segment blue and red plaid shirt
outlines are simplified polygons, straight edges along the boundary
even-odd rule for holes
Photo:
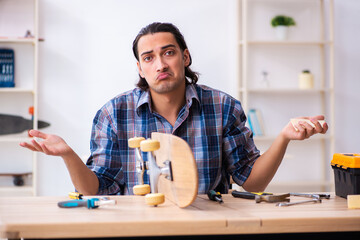
[[[132,187],[137,184],[135,153],[134,149],[130,149],[127,142],[129,138],[142,136],[149,139],[152,132],[170,133],[180,137],[188,143],[192,150],[197,164],[199,180],[198,194],[205,194],[211,189],[217,188],[220,192],[227,193],[229,186],[229,176],[231,176],[237,184],[242,185],[250,174],[253,164],[260,154],[253,141],[252,132],[245,126],[246,117],[239,101],[220,91],[201,85],[188,84],[186,90],[186,103],[180,111],[174,127],[164,118],[152,110],[150,93],[137,88],[119,95],[111,100],[100,109],[94,118],[90,145],[91,155],[88,160],[87,165],[97,176],[99,180],[99,187],[98,194],[132,194]],[[144,184],[149,182],[148,175],[144,174]]]

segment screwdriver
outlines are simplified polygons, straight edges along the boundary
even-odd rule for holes
[[[115,200],[111,200],[107,198],[103,197],[98,198],[80,199],[79,199],[64,201],[58,202],[58,206],[61,208],[68,208],[83,207],[87,207],[88,209],[92,209],[97,208],[102,205],[115,205],[116,203],[116,201]]]
[[[213,201],[216,201],[220,203],[223,203],[222,197],[220,193],[213,190],[210,190],[207,194],[209,199]]]
[[[64,201],[60,202],[58,202],[58,206],[61,208],[67,208],[82,207],[86,207],[89,209],[91,209],[99,207],[99,199],[97,198],[93,198],[91,199],[87,199],[83,200],[81,199]]]

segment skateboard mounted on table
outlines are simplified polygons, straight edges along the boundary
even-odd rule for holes
[[[145,140],[143,137],[136,137],[128,140],[129,147],[135,149],[136,167],[138,185],[134,186],[133,191],[135,195],[146,195],[145,200],[148,205],[156,206],[163,203],[167,199],[173,202],[182,208],[189,206],[196,198],[198,190],[198,175],[196,163],[192,152],[188,144],[182,139],[176,136],[169,134],[153,132],[150,139]],[[143,178],[146,169],[150,180],[150,185],[144,183]],[[148,162],[143,160],[141,152],[148,155]]]

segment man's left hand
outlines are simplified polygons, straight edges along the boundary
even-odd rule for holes
[[[295,128],[291,122],[290,122],[285,126],[281,132],[281,134],[285,139],[290,140],[303,140],[308,138],[315,134],[319,133],[324,134],[328,131],[328,126],[326,122],[325,122],[322,127],[318,120],[324,120],[324,116],[322,115],[317,115],[319,116],[307,117],[301,117],[301,119],[308,119],[313,123],[315,127],[312,126],[308,123],[304,121],[300,121],[297,123],[295,123]]]

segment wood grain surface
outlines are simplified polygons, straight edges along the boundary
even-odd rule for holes
[[[257,203],[253,200],[235,198],[230,195],[223,195],[224,204],[208,200],[207,195],[199,195],[193,203],[186,208],[180,208],[170,201],[156,207],[145,206],[143,196],[109,196],[117,201],[116,205],[101,206],[97,209],[77,208],[67,209],[58,207],[57,202],[69,199],[66,197],[24,197],[18,198],[0,197],[0,237],[9,238],[60,238],[91,237],[158,236],[193,235],[234,234],[273,233],[318,232],[349,231],[360,231],[360,209],[348,209],[346,199],[337,197],[332,192],[330,200],[324,200],[319,204],[308,204],[285,207],[276,207],[274,203]],[[291,201],[304,200],[300,197],[291,197]]]

